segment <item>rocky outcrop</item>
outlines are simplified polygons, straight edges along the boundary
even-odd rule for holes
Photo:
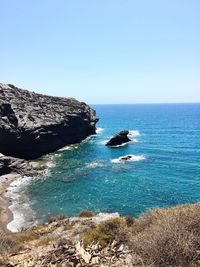
[[[28,161],[23,159],[6,156],[2,154],[0,154],[0,179],[2,175],[13,173],[14,174],[18,174],[23,177],[24,176],[35,176],[33,177],[41,176],[45,174],[48,167],[48,162],[44,161],[46,160]]]
[[[12,85],[0,84],[0,153],[10,156],[27,159],[33,159],[50,152],[53,152],[69,144],[79,143],[88,136],[95,133],[96,128],[95,125],[98,120],[95,111],[87,105],[72,98],[65,98],[48,96],[20,89]]]
[[[106,144],[106,146],[118,146],[128,142],[132,140],[128,138],[129,131],[125,130],[123,131],[122,131],[112,137]]]
[[[107,221],[103,219],[108,215],[101,214],[101,216],[97,215],[98,218],[94,217],[88,218],[63,218],[51,222],[42,226],[32,228],[29,232],[32,238],[30,243],[26,241],[26,250],[21,250],[9,256],[9,262],[6,266],[12,267],[16,266],[20,267],[27,266],[36,266],[41,267],[52,266],[74,266],[81,267],[85,266],[92,267],[125,267],[136,266],[140,267],[143,266],[140,257],[133,254],[125,240],[121,242],[114,240],[104,247],[102,247],[99,243],[94,241],[89,245],[86,246],[81,238],[84,233],[88,231],[92,227]],[[124,219],[114,214],[113,218],[118,218],[122,220]],[[112,218],[112,213],[108,216]],[[23,235],[23,231],[18,235]]]
[[[0,154],[0,176],[6,174],[13,172],[19,173],[17,172],[21,171],[20,172],[23,170],[24,166],[27,166],[24,160],[11,157],[4,156],[3,154]]]

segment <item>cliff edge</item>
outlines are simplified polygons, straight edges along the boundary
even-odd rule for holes
[[[0,153],[10,156],[27,159],[33,159],[48,153],[53,152],[67,145],[81,142],[85,138],[92,134],[95,134],[97,118],[96,117],[96,112],[83,102],[80,102],[73,98],[65,98],[48,96],[31,92],[27,90],[20,89],[10,84],[0,84]]]

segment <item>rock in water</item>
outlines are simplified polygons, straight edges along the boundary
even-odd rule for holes
[[[20,89],[12,85],[0,84],[0,152],[6,155],[20,158],[33,159],[50,152],[53,152],[69,144],[79,143],[88,136],[95,133],[96,129],[95,125],[98,120],[96,117],[96,112],[84,103],[72,98],[65,98],[48,96]]]
[[[130,141],[132,140],[130,139],[129,139],[127,135],[129,134],[129,131],[125,130],[123,131],[122,131],[112,137],[106,144],[106,146],[116,146],[121,145]]]

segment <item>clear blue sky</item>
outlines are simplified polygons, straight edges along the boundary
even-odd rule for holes
[[[9,83],[38,92],[52,95],[71,96],[88,103],[141,103],[186,102],[200,102],[200,0],[194,0],[53,0],[0,0],[0,82]]]

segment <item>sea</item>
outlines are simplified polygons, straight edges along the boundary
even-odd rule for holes
[[[13,201],[11,208],[14,214],[14,220],[7,226],[13,231],[34,223],[45,223],[52,217],[62,214],[70,216],[76,216],[83,210],[90,210],[94,212],[117,212],[122,215],[131,215],[136,217],[148,210],[154,208],[164,208],[186,203],[195,203],[200,201],[200,104],[131,104],[129,105],[91,105],[96,111],[99,120],[97,127],[97,134],[88,138],[81,143],[66,147],[52,154],[45,156],[44,160],[49,160],[48,171],[45,176],[37,178],[33,177],[27,177],[22,180],[13,182],[8,192]],[[133,140],[125,145],[113,148],[105,146],[106,142],[115,134],[122,130],[129,130],[129,137]],[[132,159],[128,161],[121,161],[120,157],[132,154]]]

